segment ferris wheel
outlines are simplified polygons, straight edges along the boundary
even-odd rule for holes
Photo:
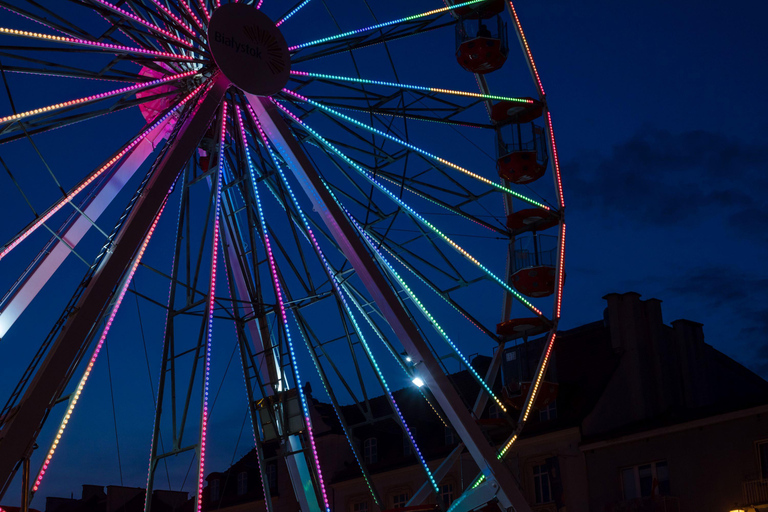
[[[331,510],[306,381],[321,383],[314,396],[332,405],[376,508],[387,509],[342,406],[355,403],[364,411],[369,397],[383,394],[425,477],[407,505],[419,505],[436,493],[450,462],[430,467],[393,392],[404,384],[419,389],[425,411],[436,416],[462,440],[445,461],[455,461],[465,449],[481,470],[451,509],[468,511],[492,500],[505,510],[530,510],[503,459],[520,435],[542,389],[560,315],[564,272],[564,204],[552,120],[532,53],[512,1],[478,0],[450,3],[304,0],[290,6],[275,0],[229,2],[220,0],[80,0],[46,5],[30,0],[0,1],[0,66],[9,112],[0,111],[0,155],[7,180],[2,185],[5,245],[0,248],[1,284],[8,290],[0,301],[0,349],[3,353],[0,422],[0,497],[20,482],[25,504],[55,473],[57,454],[89,393],[98,368],[109,364],[108,345],[132,347],[109,367],[109,391],[119,367],[147,360],[142,376],[133,371],[122,385],[131,394],[135,380],[148,378],[152,398],[123,400],[131,416],[147,412],[147,445],[131,447],[149,460],[147,494],[171,481],[168,462],[186,455],[190,461],[199,512],[212,448],[214,410],[224,373],[241,363],[239,401],[246,406],[263,482],[267,481],[265,443],[279,443],[302,511]],[[544,338],[544,349],[532,379],[499,392],[494,387],[505,347],[535,335]],[[501,410],[514,429],[502,446],[491,446],[477,420],[489,403]],[[452,360],[476,379],[481,393],[470,404],[450,379]],[[494,353],[488,372],[481,374],[470,365],[469,353]],[[138,316],[132,326],[122,319],[130,307]],[[269,485],[262,485],[267,509],[272,510]],[[509,48],[515,37],[522,53]]]

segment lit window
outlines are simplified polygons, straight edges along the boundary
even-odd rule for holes
[[[488,414],[489,418],[494,419],[501,418],[501,409],[496,405],[494,404],[489,407],[489,412]]]
[[[353,503],[352,506],[352,512],[368,512],[369,510],[369,505],[367,500],[361,500],[363,501],[358,501]]]
[[[237,478],[237,495],[240,496],[246,494],[248,489],[248,476],[247,472],[239,472]]]
[[[539,504],[552,502],[549,474],[546,465],[535,465],[533,468],[534,492],[535,503]]]
[[[269,491],[272,495],[277,493],[277,466],[274,462],[267,465],[267,482],[269,487]]]
[[[377,438],[367,438],[364,442],[364,460],[366,464],[372,464],[378,462],[377,449]]]
[[[655,462],[622,469],[621,474],[622,488],[624,499],[626,500],[643,497],[666,495],[670,495],[670,487],[668,466],[666,461]]]
[[[553,400],[543,408],[539,412],[539,417],[540,421],[544,421],[553,420],[557,418],[557,411],[556,402],[557,401]]]
[[[449,507],[454,500],[454,496],[453,485],[449,483],[450,484],[445,484],[440,487],[440,496],[446,508]]]
[[[218,501],[220,498],[220,481],[217,479],[210,481],[210,501]]]
[[[392,496],[392,508],[402,508],[406,507],[406,505],[409,499],[409,493],[404,492],[402,493],[398,493]]]
[[[446,446],[448,446],[452,445],[456,443],[456,439],[454,433],[452,429],[448,427],[444,427],[444,441]]]

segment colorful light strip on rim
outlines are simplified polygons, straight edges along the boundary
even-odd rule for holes
[[[377,85],[430,92],[455,95],[481,99],[516,102],[526,104],[533,104],[534,100],[527,98],[517,98],[478,93],[431,87],[367,79],[310,72],[291,70],[291,75],[304,76],[327,80],[351,82],[372,85]]]
[[[42,225],[64,206],[74,199],[78,194],[130,151],[165,121],[199,92],[203,85],[200,85],[174,107],[165,115],[134,139],[101,167],[89,176],[64,198],[57,203],[2,248],[0,252],[0,259],[2,259],[25,239]]]
[[[159,79],[93,95],[77,99],[59,103],[27,111],[0,118],[0,124],[18,120],[44,113],[55,111],[64,108],[83,104],[127,93],[151,88],[157,85],[178,80],[192,76],[199,72],[193,70],[182,73],[173,75]]]
[[[364,32],[378,29],[397,24],[414,20],[436,14],[439,14],[456,9],[480,3],[487,0],[470,0],[465,2],[437,9],[422,13],[401,18],[346,32],[336,35],[323,38],[289,47],[289,51],[293,51],[315,45],[335,40]]]
[[[183,55],[165,52],[150,50],[120,45],[88,41],[71,37],[59,36],[0,27],[0,34],[10,35],[35,39],[69,44],[106,50],[117,50],[120,52],[148,55],[176,60],[193,61],[198,59]]]
[[[543,98],[545,94],[541,80],[533,58],[532,53],[515,8],[511,0],[507,2],[515,22],[516,28],[519,38],[523,45],[527,60],[535,77],[537,84],[540,97]]]
[[[546,210],[550,209],[548,206],[525,196],[500,184],[453,163],[383,131],[377,129],[331,108],[288,89],[284,88],[283,92],[313,106],[371,132],[384,137],[432,159],[440,163],[493,187],[498,190],[509,194],[528,203]]]
[[[499,284],[525,306],[539,316],[543,316],[540,310],[518,292],[511,287],[508,283],[497,276],[459,245],[419,214],[411,207],[380,183],[366,170],[356,163],[287,109],[278,103],[275,104],[297,123],[311,134],[317,141],[331,150],[393,201],[400,206],[412,217],[439,236],[457,251],[483,271],[492,279]]]
[[[286,311],[277,269],[272,249],[255,176],[253,169],[254,168],[246,140],[243,138],[245,153],[252,179],[252,185],[259,215],[260,222],[263,228],[263,240],[266,250],[276,296],[294,371],[296,386],[300,397],[307,427],[307,431],[317,471],[320,488],[326,511],[331,512],[320,464],[318,453],[314,437],[308,403],[304,392],[300,384],[301,380],[299,373],[298,363],[291,337],[289,321]],[[262,139],[266,139],[263,129],[256,116],[251,112],[255,123]]]
[[[94,351],[84,372],[75,390],[70,397],[66,411],[60,424],[56,435],[40,469],[32,487],[32,493],[37,491],[46,472],[73,412],[105,341],[130,284],[142,258],[167,203],[167,195],[162,205],[141,245],[128,274],[122,285],[118,296],[111,310],[107,321]]]

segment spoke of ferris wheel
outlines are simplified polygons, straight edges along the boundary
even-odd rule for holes
[[[73,72],[68,73],[63,71],[53,72],[42,70],[41,69],[18,66],[11,66],[3,65],[3,69],[5,73],[12,73],[38,75],[61,78],[85,78],[100,81],[109,81],[127,83],[138,83],[143,81],[138,78],[130,79],[126,77],[118,76],[99,76],[95,73],[91,76],[85,76],[83,70],[77,73]]]
[[[447,333],[398,273],[378,248],[376,243],[372,240],[365,230],[351,214],[347,211],[347,215],[355,226],[358,232],[368,245],[369,249],[374,253],[381,264],[399,284],[401,288],[405,291],[412,301],[419,309],[424,316],[466,366],[471,374],[480,385],[498,405],[504,412],[507,408],[493,392],[490,387],[472,366],[468,360],[450,338]]]
[[[442,290],[434,283],[412,265],[389,246],[384,239],[377,238],[377,240],[390,256],[407,269],[416,277],[431,289],[434,293],[440,297],[473,325],[493,340],[498,342],[498,337],[455,301],[450,296],[450,294]],[[374,234],[369,230],[365,230],[370,235]]]
[[[450,168],[473,178],[500,191],[504,192],[535,206],[549,210],[550,208],[544,204],[527,197],[511,189],[431,153],[390,134],[366,124],[313,100],[288,89],[283,89],[283,92],[300,101],[306,102],[328,113],[371,132],[387,138],[412,150],[438,162]]]
[[[156,59],[178,61],[201,62],[200,59],[196,59],[192,57],[165,52],[144,49],[117,44],[103,43],[71,37],[60,36],[14,29],[4,27],[0,27],[0,34],[20,37],[88,48],[110,53],[131,55],[129,54],[149,55]]]
[[[301,0],[298,4],[286,13],[279,19],[274,24],[278,27],[294,15],[311,1],[309,0]],[[261,0],[258,5],[261,6]]]
[[[3,117],[0,117],[0,126],[6,123],[12,122],[38,115],[43,114],[73,106],[85,105],[97,101],[116,96],[137,92],[145,89],[149,89],[162,84],[173,82],[199,74],[194,70],[168,76],[147,82],[142,83],[84,97],[38,108],[31,110]]]
[[[53,205],[2,247],[0,251],[0,260],[4,257],[64,206],[70,202],[84,189],[144,140],[150,133],[168,120],[177,110],[191,99],[196,96],[203,86],[203,84],[193,91],[145,130],[124,146],[100,167],[86,177],[79,183],[63,198]]]
[[[65,28],[61,25],[55,23],[50,20],[10,4],[4,1],[0,1],[0,7],[37,23],[47,28],[61,33],[71,37],[77,38],[92,37],[81,29],[67,20],[62,18],[60,18],[62,22],[69,25],[69,29]],[[41,8],[45,11],[48,9]]]
[[[407,84],[366,79],[359,78],[293,70],[292,68],[291,75],[304,76],[332,81],[351,82],[369,85],[378,85],[391,87],[408,90],[415,90],[427,92],[454,95],[475,98],[502,101],[509,101],[524,104],[533,104],[534,100],[523,98],[509,97],[463,91]]]
[[[208,0],[197,0],[197,5],[199,6],[203,13],[205,17],[205,22],[211,21],[210,20],[211,15],[210,13],[207,6]],[[181,0],[183,2],[187,0]],[[191,1],[193,0],[188,0]]]
[[[375,372],[380,384],[404,431],[407,435],[426,473],[436,492],[439,492],[439,488],[431,473],[427,464],[391,392],[384,376],[351,310],[348,305],[339,285],[337,274],[331,268],[318,244],[302,210],[298,205],[296,198],[284,173],[281,166],[271,148],[257,118],[254,118],[263,142],[268,149],[271,157],[290,196],[301,217],[303,226],[309,236],[313,247],[336,291],[336,296],[342,303],[348,317],[352,322],[359,341],[363,346],[369,361]],[[357,451],[352,450],[364,475],[372,496],[377,499],[364,466],[358,457]],[[314,350],[310,345],[309,350],[313,355],[313,360],[318,368],[319,374],[321,371]]]
[[[195,33],[186,21],[174,13],[167,7],[158,0],[150,0],[163,14],[164,16],[168,18],[167,23],[170,21],[173,22],[175,28],[179,31],[186,33],[189,38],[197,41],[200,45],[203,41],[199,38],[199,34]],[[186,15],[182,14],[186,19]]]
[[[277,106],[284,112],[296,123],[311,133],[319,143],[327,147],[348,164],[373,185],[406,211],[411,216],[441,238],[469,261],[482,270],[493,280],[514,296],[522,304],[538,316],[543,317],[542,312],[518,292],[511,287],[506,281],[497,276],[488,268],[481,263],[468,252],[419,214],[412,208],[380,183],[367,171],[357,164],[307,125],[278,103]]]
[[[329,42],[365,32],[368,32],[409,21],[444,13],[455,9],[468,6],[482,2],[487,0],[471,0],[449,6],[389,21],[331,36],[288,47],[288,51],[293,51],[323,43]]]
[[[186,40],[181,38],[166,30],[152,23],[148,22],[139,16],[131,13],[105,0],[87,0],[91,3],[102,7],[126,20],[137,23],[144,27],[154,34],[161,37],[175,45],[197,53],[207,53],[204,49],[195,47]]]
[[[140,263],[144,253],[167,203],[167,197],[157,214],[137,253],[126,276],[120,286],[119,292],[114,298],[110,305],[110,311],[95,348],[74,392],[69,395],[66,410],[59,425],[56,435],[38,472],[31,489],[33,493],[37,491],[41,483],[65,430],[84,387],[94,366],[108,334],[111,326],[123,300],[134,275]]]

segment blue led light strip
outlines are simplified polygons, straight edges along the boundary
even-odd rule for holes
[[[278,103],[276,105],[304,129],[310,133],[319,142],[341,158],[349,165],[359,173],[378,189],[389,197],[413,218],[439,236],[467,259],[479,268],[494,281],[500,285],[530,310],[539,316],[543,316],[542,312],[523,296],[476,259],[468,252],[424,218],[395,194],[382,185],[366,170],[356,163],[287,109]]]
[[[349,36],[386,27],[436,14],[440,14],[451,10],[476,4],[487,0],[470,0],[465,2],[437,9],[422,13],[401,18],[346,32],[340,34],[319,39],[305,43],[289,47],[289,51],[294,51],[303,48],[332,41]]]
[[[284,88],[283,92],[299,100],[310,104],[326,112],[371,132],[393,141],[451,168],[504,192],[533,205],[546,210],[550,209],[547,205],[543,204],[500,184],[442,158],[381,130],[375,128],[331,108],[288,89]]]

